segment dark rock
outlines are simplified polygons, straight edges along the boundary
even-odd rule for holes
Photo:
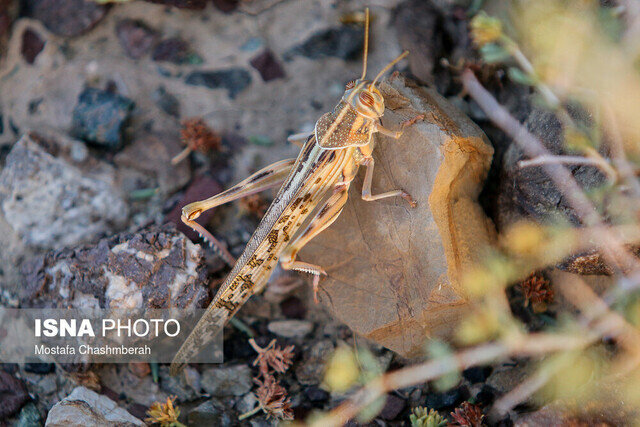
[[[170,212],[166,217],[166,221],[174,223],[177,227],[177,229],[193,241],[197,241],[199,237],[197,233],[187,226],[181,220],[181,215],[182,207],[190,203],[207,198],[222,191],[222,187],[214,180],[205,176],[199,176],[193,180],[185,192],[182,198]],[[201,214],[197,221],[201,225],[205,226],[211,219],[215,213],[216,209],[209,209]]]
[[[285,77],[285,72],[281,65],[270,50],[267,49],[255,56],[250,60],[250,64],[258,71],[265,82]]]
[[[142,57],[150,51],[157,41],[158,35],[156,31],[150,28],[140,20],[126,19],[119,22],[116,27],[116,33],[121,45],[128,56],[134,59],[138,59]]]
[[[496,390],[492,387],[487,385],[483,385],[482,387],[475,397],[475,403],[483,407],[489,406],[493,403],[495,399],[497,394]]]
[[[26,388],[22,381],[19,380],[12,375],[4,371],[0,371],[0,419],[6,418],[18,412],[23,405],[30,399]]]
[[[295,319],[303,319],[305,316],[307,311],[305,306],[303,302],[298,297],[292,296],[287,298],[280,303],[280,308],[284,316],[288,318]]]
[[[38,33],[30,29],[26,29],[22,35],[22,39],[21,52],[26,62],[30,64],[33,64],[36,58],[41,51],[44,47],[45,43],[41,38]]]
[[[299,45],[294,47],[287,53],[286,58],[289,58],[294,55],[300,55],[312,59],[316,59],[326,57],[336,57],[348,60],[355,59],[363,51],[364,41],[364,30],[361,28],[357,28],[349,26],[342,26],[323,30],[313,35]]]
[[[304,385],[317,385],[321,383],[324,375],[325,368],[325,364],[333,352],[335,347],[331,340],[326,339],[316,342],[307,350],[303,350],[303,359],[295,368],[295,375],[299,382]]]
[[[206,304],[207,293],[204,286],[206,274],[201,248],[193,244],[171,226],[148,228],[134,234],[123,234],[99,241],[96,245],[55,251],[36,258],[24,266],[23,271],[26,283],[24,290],[23,306],[73,307],[78,308],[96,305],[101,307],[154,308],[201,308]],[[53,274],[57,271],[69,271],[67,275]],[[169,298],[172,292],[175,297]]]
[[[74,108],[72,120],[72,134],[81,139],[111,149],[118,149],[123,143],[122,132],[128,121],[134,104],[130,99],[114,93],[93,88],[86,88],[79,96],[78,103]]]
[[[38,374],[47,374],[55,371],[55,365],[52,363],[26,363],[24,367],[25,371]]]
[[[466,392],[466,388],[462,387],[459,387],[442,392],[433,392],[427,393],[424,405],[428,408],[438,410],[454,407],[460,402],[465,399]]]
[[[237,9],[238,6],[240,2],[240,0],[213,0],[213,5],[219,10],[224,13],[230,13]]]
[[[152,98],[159,108],[167,114],[174,117],[178,118],[180,115],[180,104],[178,100],[175,96],[170,93],[168,93],[164,87],[161,86],[152,93]]]
[[[395,395],[391,394],[387,396],[385,404],[382,410],[379,415],[382,419],[389,421],[396,419],[406,406],[405,400]]]
[[[465,379],[466,379],[473,384],[477,383],[484,382],[492,372],[492,366],[477,366],[473,367],[467,369],[463,371],[463,375]]]
[[[324,402],[328,400],[330,396],[328,392],[317,386],[310,386],[304,390],[304,394],[307,399],[312,402]]]
[[[160,4],[174,7],[184,9],[199,10],[203,10],[206,6],[208,0],[145,0],[151,3]]]
[[[235,412],[217,399],[211,399],[201,404],[189,412],[188,417],[188,425],[192,427],[205,427],[216,426],[225,427],[235,425]]]
[[[189,64],[193,64],[193,65],[202,63],[202,59],[194,52],[188,42],[177,37],[161,40],[156,46],[153,53],[152,58],[155,61],[164,61],[173,63],[178,65]]]
[[[252,80],[249,72],[242,68],[231,68],[226,70],[206,71],[195,71],[190,73],[186,78],[185,82],[190,85],[197,86],[203,86],[212,89],[222,88],[227,90],[230,98],[235,98],[241,92],[249,86]]]
[[[443,48],[443,30],[440,23],[441,19],[439,11],[429,0],[410,0],[398,6],[397,13],[394,21],[394,25],[398,34],[398,39],[402,48],[411,52],[408,60],[411,73],[416,77],[425,82],[432,82],[434,65],[441,59]]]
[[[93,28],[106,14],[109,8],[94,1],[88,0],[27,0],[23,2],[23,15],[40,20],[50,31],[57,35],[69,37],[77,36]]]
[[[512,144],[506,152],[503,161],[498,200],[497,222],[498,228],[502,230],[520,220],[530,220],[545,224],[553,223],[558,220],[567,220],[576,225],[580,224],[574,212],[568,205],[566,200],[548,177],[541,167],[531,167],[523,168],[519,167],[518,162],[525,159],[523,152],[518,148],[516,144]],[[553,113],[541,108],[535,108],[530,113],[525,123],[527,129],[541,141],[552,154],[566,154],[563,149],[564,145],[563,126]],[[587,192],[600,186],[605,182],[605,177],[594,166],[574,165],[568,167],[580,186]],[[580,122],[588,121],[588,117],[578,112],[572,112]]]

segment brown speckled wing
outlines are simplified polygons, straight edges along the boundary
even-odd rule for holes
[[[325,114],[317,121],[315,128],[316,141],[323,149],[333,150],[353,146],[364,146],[370,141],[371,135],[371,125],[361,117],[350,107],[341,102],[333,111]],[[329,133],[332,125],[340,116],[342,109],[346,109],[345,113],[340,120],[331,133]]]

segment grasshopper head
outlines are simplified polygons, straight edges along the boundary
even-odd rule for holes
[[[376,86],[372,85],[370,81],[358,79],[359,80],[353,80],[347,83],[345,92],[342,98],[343,101],[353,107],[357,113],[368,118],[375,119],[381,117],[384,113],[384,100],[380,92]]]

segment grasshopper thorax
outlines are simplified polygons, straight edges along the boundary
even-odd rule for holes
[[[354,80],[347,83],[345,92],[341,100],[349,105],[360,115],[369,119],[379,119],[384,113],[384,100],[378,88],[369,81],[360,79]]]

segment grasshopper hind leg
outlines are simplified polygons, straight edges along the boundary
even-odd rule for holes
[[[327,274],[320,266],[299,261],[296,261],[297,254],[307,243],[332,224],[339,216],[347,200],[348,194],[348,185],[342,183],[336,189],[333,195],[328,199],[326,203],[313,219],[304,232],[294,239],[285,249],[280,259],[282,269],[300,271],[314,275],[313,283],[314,295],[314,301],[318,303],[317,293],[320,276]]]
[[[279,161],[260,170],[241,182],[229,189],[205,200],[187,204],[182,210],[182,221],[188,226],[198,233],[223,259],[227,263],[231,265],[235,264],[235,259],[228,251],[220,241],[219,241],[201,225],[194,220],[199,217],[202,212],[215,207],[265,190],[280,185],[289,173],[293,164],[295,163],[295,159],[286,159],[288,160]]]

